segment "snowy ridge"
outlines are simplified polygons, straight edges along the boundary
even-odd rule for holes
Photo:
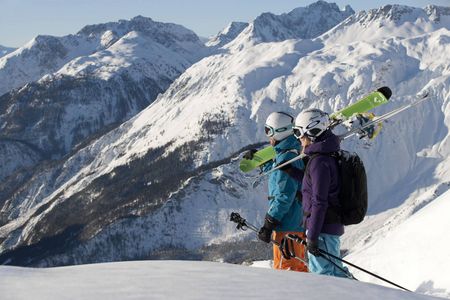
[[[191,31],[179,25],[155,22],[148,18],[138,16],[129,21],[125,20],[103,24],[87,26],[74,35],[70,35],[62,37],[44,36],[38,36],[13,53],[0,58],[0,95],[12,89],[17,88],[29,82],[36,81],[46,74],[50,74],[57,71],[67,63],[78,57],[88,56],[98,51],[105,50],[130,32],[135,31],[141,32],[148,38],[160,43],[165,47],[184,55],[191,63],[201,58],[206,53],[200,48],[201,43],[196,35]]]
[[[17,49],[15,48],[8,47],[2,46],[0,44],[0,57],[7,55],[7,54],[15,51]]]
[[[332,28],[354,13],[353,9],[349,6],[346,6],[345,10],[341,11],[335,3],[328,3],[324,1],[318,1],[308,6],[295,9],[287,14],[277,15],[270,13],[264,13],[258,17],[246,27],[238,37],[226,47],[230,49],[241,49],[247,45],[252,45],[263,42],[274,42],[283,41],[289,39],[310,39],[316,37]]]
[[[366,11],[362,11],[353,15],[343,22],[322,36],[330,45],[335,44],[350,44],[354,41],[372,41],[377,40],[381,41],[390,38],[406,38],[432,32],[442,28],[450,28],[450,12],[448,7],[442,7],[430,5],[423,9],[400,5],[386,5],[379,8]]]
[[[450,59],[442,54],[449,51],[450,26],[445,23],[445,8],[435,10],[441,21],[437,24],[436,18],[419,18],[421,23],[415,22],[415,16],[427,16],[427,9],[405,8],[399,20],[411,20],[400,24],[397,18],[382,18],[383,28],[375,18],[368,23],[353,22],[351,17],[320,37],[313,39],[292,39],[280,42],[263,43],[207,57],[191,66],[151,105],[127,122],[81,149],[63,162],[40,170],[16,192],[5,198],[8,204],[2,208],[3,222],[0,232],[2,250],[19,249],[11,254],[3,254],[1,259],[11,259],[19,264],[48,265],[149,257],[153,252],[176,248],[191,250],[234,242],[254,240],[254,235],[235,231],[227,218],[230,211],[238,211],[252,223],[259,224],[265,212],[265,189],[262,185],[256,191],[249,188],[251,181],[237,170],[238,153],[245,147],[266,141],[262,124],[270,112],[283,110],[295,114],[308,107],[318,107],[330,112],[339,109],[380,86],[389,85],[394,92],[391,102],[374,111],[381,114],[414,100],[416,94],[428,90],[432,99],[402,114],[386,123],[380,136],[370,144],[354,139],[345,143],[342,148],[355,150],[361,155],[369,174],[370,216],[363,224],[348,229],[344,239],[344,246],[356,255],[351,259],[364,259],[365,245],[387,246],[383,236],[393,231],[411,216],[417,215],[431,203],[448,190],[450,179],[449,143]],[[22,254],[34,249],[19,247],[39,243],[45,237],[57,237],[73,243],[58,252],[52,252],[44,259]],[[428,271],[421,278],[408,281],[409,289],[434,290],[435,294],[446,295],[441,289],[450,290],[447,282]],[[335,35],[360,37],[348,43],[334,44]],[[400,283],[409,280],[406,273],[399,270],[392,276]],[[445,223],[434,230],[444,237],[446,228]],[[219,259],[227,255],[216,252]],[[378,35],[365,34],[377,31]],[[66,214],[75,210],[78,214]],[[445,270],[447,262],[441,263]],[[436,284],[430,288],[429,281]]]
[[[231,22],[229,25],[215,36],[210,39],[209,40],[206,44],[206,46],[211,47],[219,48],[223,46],[236,38],[249,24],[250,23],[242,22]]]

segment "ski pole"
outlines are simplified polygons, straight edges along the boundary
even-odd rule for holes
[[[245,231],[248,229],[247,228],[255,232],[255,233],[259,233],[257,227],[249,223],[237,213],[236,212],[232,212],[230,216],[230,221],[231,221],[237,224],[236,229]],[[303,259],[299,257],[295,256],[293,257],[306,265],[308,265],[308,263]],[[272,239],[271,238],[271,243],[279,247],[281,245],[276,241]]]
[[[411,292],[410,290],[392,282],[392,281],[386,279],[378,275],[373,273],[343,259],[328,252],[324,250],[319,248],[319,250],[324,258],[331,262],[331,260],[330,259],[325,257],[324,254],[333,258],[349,265],[376,278],[395,286],[406,291]],[[288,238],[292,239],[297,242],[303,245],[306,245],[307,243],[305,240],[300,237],[296,235],[288,235]]]

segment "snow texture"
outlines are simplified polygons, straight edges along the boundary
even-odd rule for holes
[[[388,300],[409,299],[414,300],[439,299],[432,297],[349,280],[296,272],[281,271],[209,262],[165,261],[142,261],[89,265],[70,267],[42,269],[34,269],[0,266],[0,288],[2,292],[2,299],[9,300],[34,299],[38,300],[67,299],[112,299],[187,299],[269,299],[286,298],[295,299],[301,294],[302,298],[314,300],[336,299],[359,300],[363,297],[368,300]]]

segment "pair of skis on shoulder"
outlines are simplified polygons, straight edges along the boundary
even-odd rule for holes
[[[362,99],[351,105],[331,115],[332,122],[329,128],[333,128],[343,123],[358,114],[365,113],[371,109],[388,102],[391,95],[391,90],[387,87],[383,87],[371,93]],[[377,126],[386,120],[404,111],[421,103],[430,98],[428,93],[425,93],[412,102],[380,116],[374,117],[361,125],[353,127],[343,134],[339,135],[340,139],[344,140],[355,135],[364,135],[368,133],[364,129]],[[275,157],[275,152],[273,147],[269,146],[255,153],[252,160],[244,159],[240,160],[240,170],[246,173],[251,171]],[[255,179],[254,186],[259,184],[260,179],[269,174],[291,163],[304,157],[302,154],[284,163],[279,165],[267,172],[259,174]]]
[[[340,124],[341,124],[350,119],[357,114],[364,113],[383,104],[387,103],[392,93],[388,87],[382,87],[354,103],[330,115],[331,123],[330,127],[333,128]],[[252,171],[268,161],[272,160],[275,156],[275,150],[271,145],[258,151],[254,154],[252,159],[242,159],[240,162],[240,170],[246,173]]]

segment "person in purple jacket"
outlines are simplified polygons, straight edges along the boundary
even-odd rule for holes
[[[321,255],[319,248],[340,258],[340,237],[344,232],[344,226],[340,221],[339,216],[336,212],[339,208],[340,176],[336,159],[330,155],[340,150],[340,140],[329,128],[330,123],[328,114],[318,109],[309,109],[300,113],[295,120],[294,134],[301,142],[305,153],[309,159],[302,185],[303,207],[304,211],[303,224],[306,229],[308,255],[310,272],[341,277],[349,277],[344,271],[346,269],[339,260],[331,259],[335,265]],[[338,266],[344,270],[339,269]]]

